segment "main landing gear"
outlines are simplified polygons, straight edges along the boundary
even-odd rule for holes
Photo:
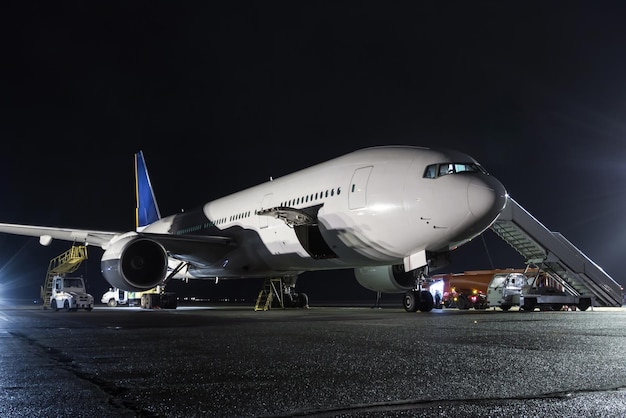
[[[429,312],[434,308],[434,300],[431,293],[427,290],[423,290],[422,286],[426,278],[423,271],[418,274],[416,281],[416,285],[415,289],[409,291],[404,295],[403,304],[404,309],[408,312],[417,312],[415,311]]]
[[[308,309],[309,305],[308,296],[304,293],[295,293],[295,287],[297,276],[287,276],[279,278],[267,278],[262,289],[259,293],[255,307],[255,311],[265,311],[271,308],[303,308]]]
[[[404,295],[403,302],[404,309],[408,312],[415,312],[418,310],[424,312],[429,312],[433,309],[434,305],[434,301],[432,296],[430,292],[426,290],[411,290]]]

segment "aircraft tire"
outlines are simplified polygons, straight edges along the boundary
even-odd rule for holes
[[[406,312],[416,312],[417,310],[417,305],[418,299],[415,291],[410,291],[406,292],[403,298],[403,306]]]
[[[432,295],[429,291],[423,289],[420,293],[420,302],[418,308],[420,311],[425,312],[431,312],[434,306],[434,301]]]

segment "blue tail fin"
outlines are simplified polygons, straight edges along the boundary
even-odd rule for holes
[[[142,229],[146,226],[162,218],[161,217],[152,187],[145,162],[142,151],[135,153],[135,169],[136,191],[136,199],[137,203],[136,212],[136,227],[138,231]]]

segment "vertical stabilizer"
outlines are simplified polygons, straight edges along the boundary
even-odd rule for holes
[[[160,219],[161,217],[150,180],[142,151],[138,151],[135,155],[136,205],[136,229],[139,231],[148,225]]]

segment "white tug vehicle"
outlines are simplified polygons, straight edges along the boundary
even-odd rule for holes
[[[61,309],[68,311],[76,311],[79,309],[84,309],[87,311],[92,311],[94,304],[94,299],[92,295],[86,292],[84,281],[82,277],[65,277],[58,275],[52,278],[52,292],[50,298],[50,309],[57,311]]]

